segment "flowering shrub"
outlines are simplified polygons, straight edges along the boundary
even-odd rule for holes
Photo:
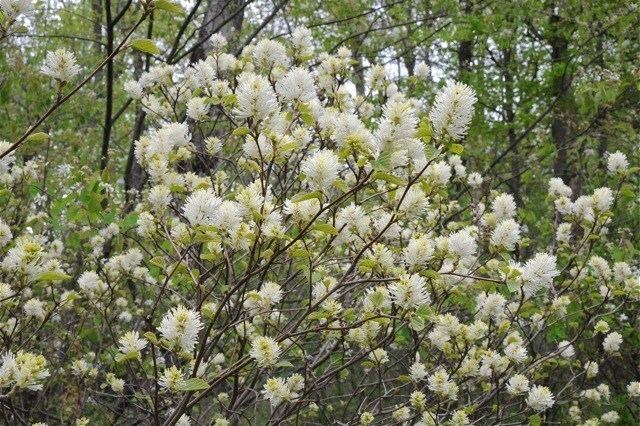
[[[363,97],[353,95],[350,53],[345,47],[332,54],[315,54],[309,30],[300,28],[286,41],[263,40],[246,47],[237,58],[226,51],[226,39],[214,35],[211,55],[192,66],[155,66],[136,80],[122,83],[130,97],[141,103],[154,125],[135,145],[135,157],[148,180],[131,212],[126,209],[122,191],[95,178],[82,190],[75,181],[53,205],[45,205],[28,192],[38,179],[39,157],[24,162],[9,154],[0,161],[1,182],[0,261],[0,405],[6,422],[101,422],[135,424],[433,424],[617,423],[623,411],[637,416],[640,382],[618,379],[637,376],[638,332],[635,322],[640,294],[639,271],[613,257],[610,248],[625,238],[612,225],[624,185],[637,171],[620,151],[608,155],[609,185],[575,194],[559,177],[549,180],[549,223],[555,234],[550,240],[521,225],[513,196],[495,191],[480,173],[466,171],[463,149],[477,99],[472,88],[450,81],[432,103],[411,97],[410,85],[391,82],[382,66],[372,67]],[[72,53],[60,51],[49,54],[41,72],[61,83],[71,82],[80,71]]]

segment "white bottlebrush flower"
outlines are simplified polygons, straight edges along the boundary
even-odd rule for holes
[[[187,103],[187,110],[186,112],[187,116],[197,122],[204,120],[207,116],[209,111],[209,106],[207,103],[205,98],[199,97],[195,97],[190,99]]]
[[[316,97],[314,78],[310,72],[303,68],[296,67],[288,71],[276,84],[276,91],[284,100],[291,101],[308,102]]]
[[[370,219],[366,214],[363,208],[354,204],[351,204],[339,210],[336,216],[335,227],[341,232],[336,242],[350,242],[357,239],[356,235],[364,236],[370,228]]]
[[[333,139],[335,140],[338,147],[342,147],[348,144],[352,144],[355,148],[359,147],[363,147],[377,153],[378,147],[374,140],[372,133],[365,126],[357,115],[349,113],[343,113],[335,117],[335,121],[332,121],[333,129]]]
[[[504,193],[497,196],[494,200],[492,206],[492,210],[495,216],[497,222],[513,218],[516,213],[516,204],[512,195]]]
[[[203,326],[198,312],[186,308],[182,306],[178,306],[177,308],[173,308],[164,316],[158,329],[162,336],[185,352],[191,352],[195,346],[199,332]]]
[[[485,320],[492,319],[498,324],[505,316],[505,310],[506,300],[500,293],[481,293],[476,298],[476,303],[478,312],[477,314],[479,318]]]
[[[41,320],[45,318],[44,302],[36,298],[32,298],[25,302],[23,306],[24,313],[28,317],[33,317],[37,318]]]
[[[161,212],[168,207],[171,201],[171,193],[168,187],[164,185],[156,185],[151,188],[147,197],[147,200],[152,210],[157,212]]]
[[[124,89],[128,96],[132,98],[137,100],[141,99],[144,95],[144,88],[138,81],[130,80],[124,83]]]
[[[193,192],[187,199],[183,207],[183,214],[192,226],[201,225],[211,225],[213,224],[219,208],[223,201],[210,190],[204,189],[200,189]]]
[[[389,149],[386,147],[398,148],[406,140],[414,137],[418,123],[418,119],[415,106],[412,102],[401,100],[391,100],[384,105],[382,119],[375,134],[381,149]]]
[[[568,204],[569,210],[568,212],[560,208],[559,203],[561,199],[556,200],[556,207],[562,214],[570,213],[574,215],[581,220],[584,220],[589,222],[593,222],[595,218],[594,203],[594,196],[589,196],[583,195],[578,197],[573,204],[570,203]]]
[[[477,188],[482,184],[483,180],[482,176],[478,173],[477,172],[473,172],[468,175],[467,180],[468,185],[472,187],[473,188]]]
[[[160,386],[174,392],[180,391],[185,381],[183,373],[174,365],[169,368],[165,369],[162,375],[160,376],[158,381]]]
[[[587,378],[590,379],[596,377],[599,371],[599,367],[597,363],[593,361],[587,361],[584,366]]]
[[[404,194],[404,197],[398,207],[399,211],[403,212],[406,216],[410,218],[418,216],[422,214],[428,206],[428,200],[423,190],[417,186],[412,186],[405,192],[401,190]]]
[[[400,277],[398,281],[390,286],[389,289],[390,294],[393,301],[399,307],[408,309],[417,308],[430,303],[430,296],[426,287],[426,280],[418,274],[407,275],[405,274]]]
[[[284,204],[283,209],[284,213],[293,217],[296,222],[307,222],[313,218],[320,210],[320,203],[318,199],[314,198],[312,199],[295,202],[291,200],[286,200]]]
[[[178,420],[176,421],[175,426],[191,426],[192,424],[191,419],[186,415],[188,414],[182,414]]]
[[[266,336],[260,336],[252,339],[251,349],[249,353],[252,358],[256,361],[259,366],[264,367],[270,367],[275,365],[280,355],[280,345],[273,339]]]
[[[270,83],[265,77],[253,74],[242,74],[236,92],[238,105],[234,112],[239,118],[253,118],[257,120],[262,120],[277,110],[278,106],[275,93]]]
[[[567,222],[564,222],[559,224],[557,229],[556,232],[556,240],[559,242],[565,243],[569,243],[571,236],[572,224]]]
[[[629,163],[625,154],[619,151],[609,154],[607,158],[607,169],[610,174],[615,174],[626,171],[629,165]]]
[[[414,362],[411,366],[409,370],[410,376],[413,381],[418,382],[424,379],[427,375],[427,370],[425,365],[421,361],[420,363],[420,358],[418,354],[416,354],[416,358]]]
[[[452,234],[448,238],[448,246],[449,252],[463,259],[475,256],[477,249],[477,243],[475,239],[471,234],[469,229],[463,229]]]
[[[49,52],[46,57],[45,61],[41,68],[41,72],[46,75],[62,82],[67,82],[72,80],[81,70],[76,61],[74,54],[64,49],[59,49],[53,52]]]
[[[623,339],[621,334],[617,332],[612,332],[607,335],[603,341],[603,348],[606,352],[610,353],[619,351],[621,344],[623,343]]]
[[[268,305],[275,305],[279,303],[282,299],[283,293],[281,287],[277,284],[273,282],[266,282],[262,287],[259,293],[263,301]]]
[[[620,421],[620,416],[617,412],[612,410],[607,412],[603,414],[600,418],[603,423],[613,424],[618,423],[619,419]]]
[[[280,67],[287,68],[289,64],[289,58],[285,48],[280,42],[268,39],[261,39],[255,46],[252,54],[254,62],[257,66],[267,70],[271,69],[273,67]]]
[[[212,35],[208,41],[210,47],[213,52],[219,53],[223,52],[228,42],[226,38],[221,34],[217,33]]]
[[[279,405],[282,401],[290,401],[293,397],[293,393],[286,384],[284,379],[280,378],[268,378],[263,388],[262,393],[270,402],[272,407]]]
[[[363,301],[363,307],[366,312],[371,312],[377,310],[381,310],[389,308],[391,305],[391,298],[389,292],[387,288],[383,286],[377,286],[374,288],[370,288],[366,290],[365,295]],[[326,294],[326,291],[323,293]]]
[[[311,30],[305,27],[298,27],[293,30],[291,35],[290,42],[292,46],[294,51],[294,55],[298,58],[305,59],[313,55],[314,48],[313,47],[313,42]]]
[[[554,397],[550,390],[546,386],[534,385],[530,390],[526,399],[527,405],[535,411],[538,412],[544,411],[553,406],[555,402]]]
[[[403,251],[404,260],[408,267],[412,269],[425,265],[433,255],[435,247],[434,246],[428,237],[423,235],[424,236],[415,237],[411,239]]]
[[[394,421],[394,423],[399,423],[401,424],[407,421],[411,418],[411,413],[409,408],[407,407],[399,407],[392,412],[392,418]]]
[[[575,356],[575,350],[573,346],[571,345],[569,341],[564,340],[558,343],[558,350],[563,358],[567,359],[571,358]]]
[[[548,191],[550,196],[554,198],[559,198],[564,197],[568,198],[572,196],[572,191],[570,187],[565,184],[561,178],[557,177],[554,177],[549,180],[549,187]]]
[[[428,388],[440,397],[455,400],[457,400],[459,388],[457,384],[452,380],[451,380],[449,375],[442,367],[433,374],[428,378]]]
[[[628,383],[626,387],[626,389],[627,393],[630,398],[639,398],[640,396],[640,382],[638,381],[633,381],[629,383]]]
[[[529,380],[524,376],[520,374],[516,374],[509,379],[506,389],[508,393],[512,395],[516,395],[525,393],[529,391]]]
[[[611,189],[606,187],[595,189],[592,195],[594,209],[599,212],[603,212],[608,211],[610,207],[613,202],[613,193]]]
[[[431,180],[433,184],[442,186],[446,186],[449,182],[452,174],[451,167],[446,161],[439,161],[429,166],[426,172],[426,176]]]
[[[128,355],[134,353],[138,353],[146,347],[147,343],[145,340],[141,339],[137,331],[129,331],[122,336],[119,340],[119,349],[124,355]]]
[[[11,240],[13,237],[13,235],[9,226],[1,219],[0,220],[0,249],[7,245]]]
[[[508,219],[499,223],[493,231],[490,240],[491,244],[496,247],[502,247],[509,251],[514,250],[515,246],[520,240],[520,225],[512,219]]]
[[[283,293],[281,287],[277,284],[273,282],[265,282],[259,291],[252,291],[247,294],[247,298],[245,302],[246,307],[251,310],[266,311],[272,306],[278,304],[282,299]]]
[[[12,153],[7,155],[0,159],[0,176],[1,176],[10,171],[11,167],[15,162],[15,155],[13,151]],[[7,152],[10,148],[12,144],[4,140],[0,140],[0,154]]]
[[[84,292],[89,294],[94,293],[98,293],[102,292],[106,289],[106,285],[94,271],[85,271],[78,279],[78,285],[80,289]]]
[[[309,185],[311,189],[316,190],[326,191],[330,189],[332,184],[339,178],[340,164],[338,157],[332,150],[324,149],[317,152],[310,157],[304,159],[301,165],[301,169],[305,176],[305,180]]]
[[[424,62],[422,61],[417,63],[414,69],[414,76],[420,79],[425,79],[429,78],[430,74],[430,67]]]
[[[532,259],[528,260],[522,268],[522,279],[524,283],[524,289],[525,295],[530,296],[535,294],[541,289],[550,287],[555,277],[559,275],[556,264],[556,257],[546,253],[537,253]]]
[[[222,230],[230,234],[234,233],[241,226],[242,220],[241,207],[239,203],[229,200],[224,200],[219,206],[215,215],[213,218],[212,223],[213,224]]]
[[[385,364],[390,361],[388,355],[387,351],[382,348],[376,348],[376,349],[370,352],[368,356],[369,360],[379,364]]]
[[[474,105],[477,100],[475,93],[469,86],[463,84],[452,82],[448,82],[445,88],[437,94],[434,104],[429,113],[429,117],[433,126],[434,134],[437,138],[441,138],[446,135],[455,140],[460,140],[465,136],[469,127],[474,111]]]
[[[47,368],[47,360],[41,355],[36,355],[31,352],[20,351],[16,354],[9,352],[3,354],[0,360],[0,389],[8,387],[13,387],[27,389],[35,391],[43,389],[43,382],[50,374]]]

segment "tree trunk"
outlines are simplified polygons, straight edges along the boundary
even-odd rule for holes
[[[471,66],[473,58],[473,49],[471,36],[469,36],[459,42],[458,49],[458,63],[459,67],[458,72],[460,81],[466,81],[466,76],[471,70]],[[461,4],[463,15],[469,15],[472,11],[473,5],[472,0],[461,0]]]
[[[571,110],[571,98],[570,94],[571,78],[568,61],[568,40],[564,33],[565,27],[565,22],[556,9],[555,5],[552,5],[552,12],[549,20],[551,33],[549,40],[553,73],[551,84],[551,93],[557,100],[556,107],[554,108],[551,129],[552,140],[556,148],[557,154],[554,162],[553,169],[555,176],[562,178],[566,184],[571,185],[572,174],[568,156],[568,149],[567,144],[569,139]]]
[[[203,22],[198,34],[198,44],[192,53],[190,60],[193,63],[206,58],[207,54],[211,49],[209,41],[210,37],[214,34],[219,33],[226,37],[231,45],[235,43],[229,36],[234,32],[238,33],[242,27],[244,16],[244,0],[210,0],[207,5]]]
[[[502,50],[502,71],[505,87],[504,120],[508,127],[508,136],[509,146],[514,146],[511,156],[511,177],[508,182],[511,191],[517,205],[522,206],[521,183],[521,177],[520,170],[522,167],[522,161],[518,144],[516,143],[515,120],[514,89],[513,75],[512,70],[513,64],[512,62],[513,52],[511,47]]]

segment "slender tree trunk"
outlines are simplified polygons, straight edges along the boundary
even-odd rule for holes
[[[458,47],[458,62],[459,67],[458,72],[460,81],[467,81],[467,75],[471,72],[471,68],[473,57],[473,50],[472,39],[469,37],[460,41]],[[467,15],[471,14],[473,8],[473,4],[472,0],[461,0],[461,6],[463,15]]]
[[[112,125],[113,101],[113,80],[114,76],[113,63],[113,59],[110,59],[106,65],[105,88],[105,112],[103,130],[103,136],[100,161],[100,170],[102,171],[108,166],[108,153],[111,135]],[[105,0],[106,35],[107,39],[106,54],[111,55],[114,48],[114,24],[112,19],[111,0]]]
[[[569,44],[565,32],[565,21],[559,14],[554,4],[552,4],[551,15],[549,20],[551,33],[549,40],[553,73],[551,84],[551,94],[558,99],[553,114],[551,129],[552,140],[556,148],[557,154],[554,162],[553,169],[555,176],[562,178],[564,182],[570,186],[572,175],[571,166],[569,162],[567,144],[569,139],[571,115],[571,97],[570,93],[571,83],[571,76],[568,62],[569,58],[568,52]]]
[[[512,60],[513,54],[512,47],[503,50],[502,55],[502,70],[505,87],[505,94],[504,111],[505,121],[508,127],[508,136],[509,146],[515,146],[511,155],[511,177],[508,182],[511,191],[517,204],[522,206],[521,183],[520,170],[522,166],[522,161],[518,144],[516,144],[515,119],[514,91],[513,70],[512,71],[513,64]]]

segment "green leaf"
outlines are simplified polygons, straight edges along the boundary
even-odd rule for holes
[[[517,281],[513,280],[507,280],[507,287],[509,291],[513,293],[518,292],[519,292],[520,288],[520,284]]]
[[[373,161],[372,165],[374,170],[379,171],[386,171],[390,170],[391,166],[391,153],[388,151],[384,151],[380,153],[377,159]]]
[[[160,342],[159,341],[157,337],[154,333],[149,331],[150,332],[145,332],[143,335],[149,342],[157,346],[158,346]]]
[[[62,272],[56,271],[47,271],[49,272],[44,272],[39,275],[36,279],[37,282],[50,281],[60,281],[68,279],[72,277]]]
[[[333,226],[327,223],[321,222],[319,222],[314,225],[313,229],[324,233],[334,235],[338,235],[338,230]]]
[[[243,127],[239,127],[233,130],[232,134],[235,136],[242,136],[246,135],[250,133],[250,129],[248,127],[244,126]]]
[[[167,0],[156,0],[154,3],[155,8],[177,14],[184,14],[183,10],[181,6],[175,3],[171,2]]]
[[[429,142],[431,140],[432,134],[432,127],[429,121],[425,119],[425,120],[421,121],[416,133],[416,136],[421,139],[425,142]]]
[[[210,387],[206,381],[201,378],[189,378],[180,386],[180,390],[185,391],[194,391],[205,390]]]
[[[336,179],[338,180],[334,181],[332,185],[337,189],[341,191],[342,192],[347,192],[349,188],[348,184],[342,179]]]
[[[377,180],[383,180],[389,183],[394,184],[399,186],[403,186],[407,185],[405,180],[391,174],[387,172],[381,171],[377,171],[372,175],[372,179]]]
[[[136,226],[137,226],[137,222],[139,217],[139,215],[135,213],[132,213],[128,215],[121,221],[120,226],[123,231],[126,231]]]
[[[299,194],[293,197],[292,200],[295,203],[312,199],[316,198],[320,201],[321,201],[323,195],[321,191],[315,191],[311,192]]]
[[[529,426],[540,426],[542,425],[542,421],[540,415],[536,414],[529,416]]]
[[[127,354],[120,353],[115,356],[115,360],[119,363],[124,362],[131,360],[137,359],[140,355],[139,351],[135,351]]]
[[[283,361],[279,361],[276,365],[276,367],[289,368],[293,367],[293,365],[291,362],[284,360]]]
[[[160,51],[153,40],[147,39],[138,39],[131,42],[131,47],[142,52],[151,54],[156,55],[160,53]]]
[[[460,144],[454,143],[449,146],[449,152],[459,155],[464,151],[464,147]]]
[[[49,135],[47,133],[43,132],[35,132],[37,133],[33,133],[26,138],[25,142],[34,142],[38,143],[45,142],[49,139]]]
[[[153,265],[157,266],[161,268],[164,268],[166,264],[165,258],[162,256],[155,256],[157,257],[153,257],[149,262]]]
[[[417,315],[412,315],[410,321],[410,328],[415,331],[419,332],[422,331],[425,327],[425,321],[421,316]]]

